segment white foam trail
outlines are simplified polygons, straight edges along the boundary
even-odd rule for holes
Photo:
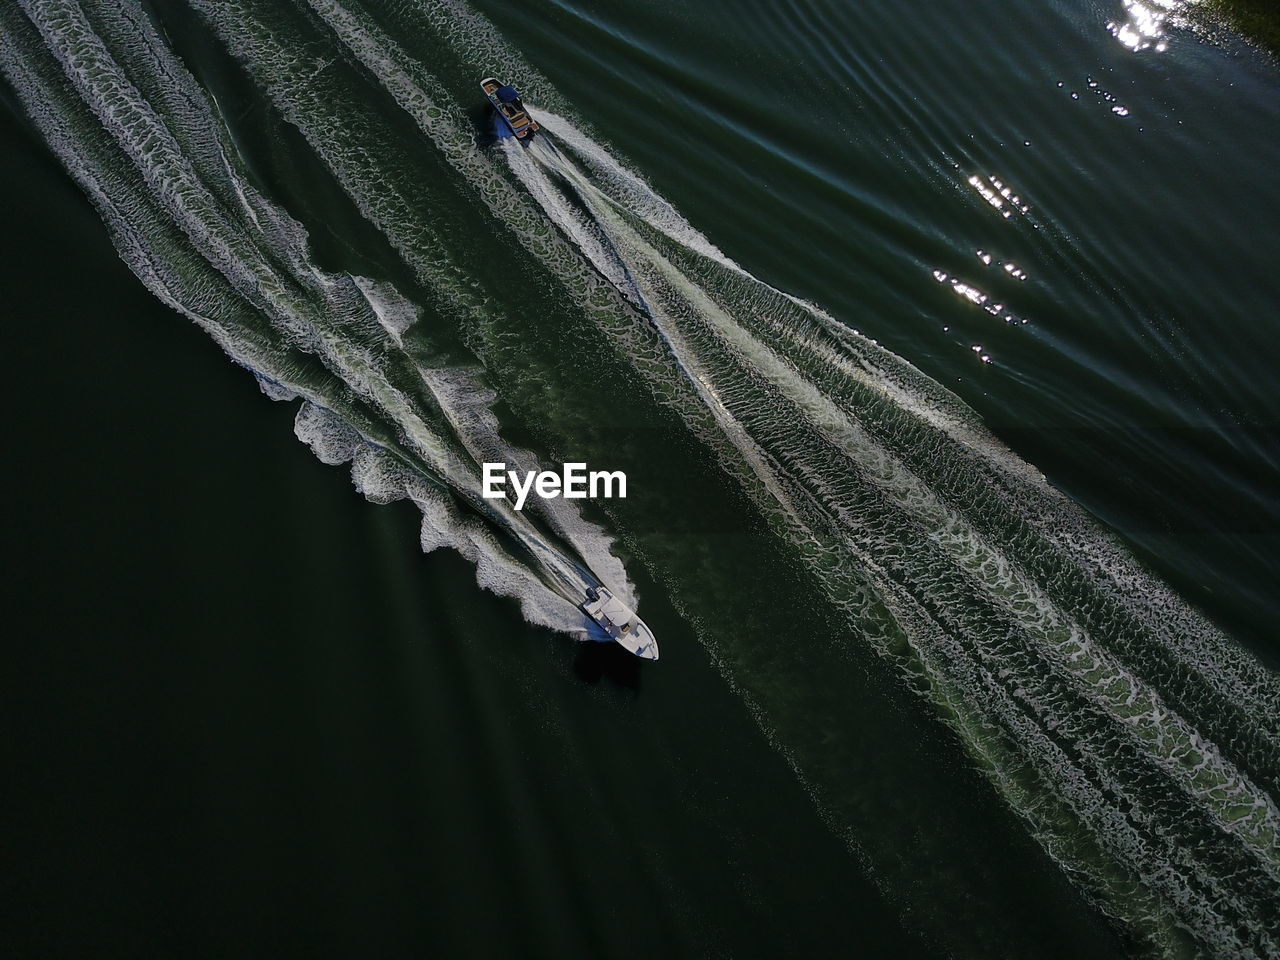
[[[598,286],[595,274],[582,268],[580,257],[553,231],[548,230],[544,220],[523,201],[488,153],[477,148],[469,120],[439,79],[409,55],[362,11],[336,0],[306,0],[312,10],[335,34],[362,66],[370,72],[481,199],[493,215],[509,227],[525,248],[558,276],[587,309],[599,309],[601,304],[592,300]],[[282,92],[282,103],[289,103],[292,97]],[[227,23],[225,15],[216,22]],[[356,188],[357,198],[364,194]]]
[[[1259,705],[1260,719],[1274,736],[1280,736],[1280,694],[1275,681],[1253,658],[1194,615],[1165,586],[1155,581],[1113,538],[1085,524],[1036,469],[1017,458],[985,431],[958,398],[933,390],[922,375],[870,341],[847,329],[820,308],[761,284],[693,227],[639,175],[629,170],[570,121],[548,111],[539,110],[538,122],[591,168],[590,178],[580,175],[558,151],[534,148],[530,151],[583,193],[633,215],[680,245],[788,299],[807,310],[849,350],[842,351],[811,339],[804,348],[838,375],[882,392],[896,404],[949,435],[957,444],[955,451],[971,459],[978,454],[992,467],[1012,477],[1017,487],[1004,500],[1005,508],[1033,526],[1039,534],[1068,555],[1095,588],[1156,628],[1162,644],[1178,653],[1179,659],[1227,702],[1245,700]],[[620,268],[607,269],[593,250],[584,245],[583,251],[613,280]],[[575,225],[576,235],[590,234],[592,224]],[[774,334],[794,337],[794,333],[773,323]],[[554,208],[547,212],[560,224],[565,212]]]
[[[78,134],[59,122],[43,97],[42,84],[17,54],[5,57],[5,70],[54,147],[103,210],[131,266],[165,301],[204,323],[233,357],[259,371],[259,381],[272,396],[301,395],[313,401],[298,426],[324,459],[352,459],[358,487],[373,500],[410,495],[419,505],[433,502],[426,479],[450,490],[526,551],[537,576],[499,550],[501,542],[471,521],[436,527],[436,539],[457,547],[480,565],[485,587],[518,598],[536,622],[584,636],[586,620],[574,605],[594,579],[505,502],[481,500],[477,464],[460,454],[455,438],[441,435],[419,412],[418,402],[393,381],[380,350],[370,350],[364,342],[374,330],[384,333],[389,344],[399,346],[417,311],[387,283],[322,272],[310,260],[304,229],[255,191],[234,168],[222,130],[196,84],[151,31],[149,21],[136,3],[104,10],[102,17],[127,16],[130,66],[165,78],[156,88],[173,91],[184,112],[171,128],[120,67],[78,4],[56,0],[28,0],[22,7],[83,101],[140,174],[148,194],[185,233],[194,251],[218,272],[253,311],[267,318],[291,343],[313,353],[394,425],[402,450],[391,437],[365,440],[351,452],[320,442],[314,428],[324,399],[290,378],[262,341],[262,333],[213,321],[205,314],[238,309],[181,280],[181,269],[164,265],[165,255],[148,240],[149,224],[132,220],[110,193],[121,189],[95,175],[94,163],[76,149]],[[573,520],[572,509],[557,511],[554,525],[572,537],[607,546],[595,559],[624,593],[630,585],[599,527]],[[498,426],[495,418],[470,417],[473,436]],[[443,524],[445,515],[437,505],[430,514]],[[434,398],[447,408],[448,396]]]
[[[551,112],[537,109],[538,122],[591,167],[591,177],[585,177],[554,148],[535,142],[531,149],[540,160],[574,183],[576,188],[643,221],[680,245],[807,311],[826,331],[854,352],[827,352],[828,361],[839,366],[843,375],[857,380],[862,386],[881,392],[899,406],[949,434],[974,451],[981,451],[994,465],[1025,477],[1043,480],[1043,475],[1007,450],[979,425],[976,416],[959,398],[874,341],[845,326],[816,305],[778,290],[755,277],[716,247],[636,172],[629,170],[570,121]]]
[[[312,5],[366,67],[383,81],[457,170],[479,191],[492,212],[506,221],[528,247],[548,265],[572,272],[565,280],[582,292],[584,302],[590,305],[598,282],[569,247],[517,201],[510,186],[476,148],[453,101],[443,106],[438,81],[418,67],[407,63],[400,49],[369,24],[339,4],[317,1]],[[196,2],[253,68],[265,63],[282,68],[271,71],[267,86],[283,110],[290,115],[368,217],[379,225],[428,286],[449,291],[449,298],[476,317],[476,323],[491,323],[487,310],[449,278],[438,262],[448,256],[439,249],[424,257],[420,224],[404,220],[404,205],[389,201],[386,192],[367,188],[368,176],[356,169],[357,153],[348,154],[337,138],[326,135],[331,128],[309,82],[299,78],[310,76],[272,40],[252,30],[233,6],[206,4]],[[599,579],[617,586],[620,596],[635,600],[634,589],[610,549],[612,541],[596,525],[583,522],[573,507],[559,505],[542,511],[557,533],[569,542]],[[567,593],[580,594],[595,580],[580,564],[560,557],[557,550],[533,528],[524,515],[510,511],[503,523],[547,566]],[[480,501],[470,498],[478,510],[505,509],[505,501]],[[455,426],[465,422],[449,410],[446,396],[434,397]],[[493,449],[504,447],[494,436]],[[485,422],[496,429],[496,419]],[[478,490],[478,480],[467,484]]]
[[[865,338],[858,337],[814,305],[794,299],[758,281],[727,257],[689,224],[641,178],[627,169],[565,119],[539,112],[540,123],[587,158],[617,195],[606,194],[593,178],[583,177],[559,152],[536,145],[529,151],[555,172],[573,182],[574,189],[599,201],[595,209],[602,214],[602,202],[631,214],[656,227],[667,237],[819,316],[827,330],[843,331],[842,342],[857,349],[860,355],[850,355],[809,340],[802,346],[840,374],[865,384],[871,381],[899,406],[957,439],[962,450],[971,455],[977,451],[1018,480],[1033,481],[1032,487],[1019,486],[1033,497],[1009,497],[1009,507],[1022,503],[1021,513],[1079,562],[1088,566],[1096,586],[1108,590],[1132,609],[1146,611],[1154,620],[1168,620],[1180,605],[1166,588],[1153,582],[1112,539],[1094,530],[1082,531],[1078,522],[1063,525],[1065,500],[1045,482],[1040,474],[995,442],[966,410],[941,409],[937,395],[922,404],[918,395],[919,381],[927,380],[912,368],[915,382],[897,383],[904,364]],[[1244,692],[1272,707],[1266,711],[1274,719],[1278,714],[1273,702],[1259,695],[1276,689],[1254,661],[1231,643],[1215,642],[1213,668],[1204,670],[1206,682],[1227,680],[1220,693],[1232,697]],[[591,237],[595,224],[577,223],[568,228],[604,274],[615,277],[626,268],[608,263],[596,251],[605,242]],[[1187,631],[1169,633],[1163,638],[1201,666],[1207,645]],[[577,211],[572,205],[553,201],[549,214],[560,225]],[[868,362],[867,352],[890,357],[884,368]],[[546,189],[540,183],[530,186],[539,202],[546,202]],[[962,402],[948,394],[941,398],[955,408],[963,408]],[[772,330],[782,337],[795,334],[774,323]],[[1038,510],[1026,510],[1027,500],[1039,506]]]
[[[478,372],[456,368],[425,368],[420,373],[445,412],[455,433],[467,448],[475,462],[505,462],[509,468],[525,472],[547,469],[530,451],[512,446],[501,439],[498,422],[491,407],[497,395],[483,384]],[[526,504],[526,511],[541,517],[553,531],[570,544],[594,574],[616,595],[633,607],[638,603],[635,589],[622,564],[611,551],[612,540],[601,527],[584,519],[577,508],[562,498],[547,500],[536,498]]]
[[[378,321],[398,345],[402,346],[405,332],[417,321],[420,312],[417,307],[400,296],[391,285],[381,281],[353,275],[352,279],[363,294],[377,317]]]
[[[887,372],[861,362],[873,345],[846,335],[842,343],[863,355],[845,356],[766,317],[752,316],[774,334],[768,345],[744,326],[735,302],[704,290],[652,244],[660,236],[745,280],[755,279],[722,254],[645,185],[567,122],[543,111],[537,117],[559,142],[506,149],[513,170],[547,214],[623,294],[642,302],[682,370],[787,514],[827,513],[837,528],[856,519],[839,507],[830,467],[797,451],[785,453],[787,462],[816,492],[796,501],[793,485],[773,467],[781,450],[761,439],[732,413],[739,405],[722,389],[746,375],[768,385],[768,392],[751,391],[753,414],[782,398],[779,415],[800,423],[889,497],[1007,621],[1017,625],[1032,672],[1013,671],[1011,662],[979,644],[967,649],[917,609],[917,602],[879,571],[879,562],[853,527],[844,541],[903,625],[937,692],[954,691],[962,725],[979,730],[978,717],[998,716],[1003,735],[1054,784],[1060,796],[1122,864],[1140,864],[1148,885],[1173,914],[1208,942],[1249,949],[1220,910],[1223,904],[1258,923],[1255,909],[1207,866],[1116,815],[1115,804],[1104,800],[1096,781],[1146,817],[1159,820],[1159,803],[1140,794],[1113,758],[1121,741],[1142,756],[1240,846],[1273,882],[1280,876],[1280,822],[1275,801],[1044,592],[1023,570],[856,421],[848,410],[808,380],[796,360],[815,361],[862,384]],[[991,440],[985,440],[967,416],[921,401],[907,382],[878,391],[996,468],[1012,483],[1045,487],[1041,477]],[[813,307],[756,282],[759,288],[808,311],[829,330],[836,321]],[[1085,728],[1064,695],[1080,703],[1105,737]],[[1051,731],[1074,734],[1069,755],[1057,746]],[[590,173],[579,170],[558,145],[586,159]],[[1036,493],[1062,511],[1061,497]],[[727,368],[711,361],[713,353],[726,356]],[[1050,683],[1036,681],[1047,668]]]
[[[550,590],[522,564],[515,560],[486,526],[463,514],[438,487],[423,482],[388,453],[372,445],[335,415],[309,402],[301,407],[295,422],[295,433],[325,463],[333,465],[350,462],[353,481],[357,489],[369,500],[383,504],[409,498],[422,514],[420,543],[424,553],[443,548],[454,549],[476,566],[476,583],[493,594],[517,598],[526,621],[585,640],[589,637],[588,618],[572,603]]]

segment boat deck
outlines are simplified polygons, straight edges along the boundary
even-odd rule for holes
[[[489,78],[482,82],[482,88],[487,95],[509,124],[518,138],[531,126],[536,129],[531,117],[522,109],[522,105],[501,102],[497,98],[497,92],[502,86],[496,79]]]

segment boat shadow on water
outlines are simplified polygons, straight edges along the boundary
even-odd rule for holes
[[[595,685],[603,679],[615,686],[624,688],[638,694],[640,687],[642,661],[616,643],[587,641],[579,644],[580,649],[574,657],[573,668],[575,675],[585,683]]]
[[[497,120],[494,110],[490,104],[482,103],[466,110],[466,115],[473,128],[477,147],[488,148],[495,146],[502,139],[499,135],[497,129]]]

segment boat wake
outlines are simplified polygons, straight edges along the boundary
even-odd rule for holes
[[[935,702],[1043,844],[1109,908],[1171,948],[1176,927],[1232,955],[1265,955],[1277,947],[1268,900],[1280,881],[1280,817],[1275,800],[1279,696],[1273,678],[1149,575],[1126,551],[982,429],[961,402],[896,357],[824,313],[759,281],[717,249],[642,181],[567,119],[534,109],[552,139],[505,149],[513,171],[554,222],[661,334],[673,364],[717,422],[726,458],[747,466],[759,506],[799,548],[833,603],[847,611],[850,643],[870,641]]]
[[[7,9],[0,49],[5,75],[59,158],[99,209],[123,258],[154,294],[207,330],[236,362],[251,370],[274,400],[302,399],[295,432],[327,464],[350,462],[356,486],[373,501],[411,500],[422,510],[422,548],[450,546],[475,563],[482,587],[517,598],[528,621],[585,638],[593,628],[577,606],[601,582],[629,599],[634,591],[603,532],[561,501],[542,505],[537,525],[502,501],[481,499],[478,463],[487,458],[537,469],[532,453],[505,444],[489,406],[494,397],[477,369],[446,366],[404,340],[419,311],[388,284],[353,275],[324,272],[312,262],[304,229],[249,183],[216,106],[174,56],[138,3],[82,5],[54,1]],[[432,288],[464,305],[472,299],[463,286],[431,263]]]

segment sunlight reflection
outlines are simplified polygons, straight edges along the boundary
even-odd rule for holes
[[[991,296],[980,288],[951,275],[939,269],[934,269],[931,274],[937,282],[950,286],[953,292],[968,301],[983,308],[985,312],[1010,324],[1026,324],[1030,321],[1007,310],[1004,303],[994,301]],[[1011,263],[1002,264],[1009,274],[1021,280],[1026,280],[1026,273]],[[983,257],[983,252],[979,250],[979,256]]]
[[[1168,45],[1164,27],[1171,14],[1182,4],[1180,0],[1122,0],[1127,18],[1123,21],[1112,21],[1107,24],[1108,31],[1124,45],[1135,52],[1153,49],[1157,52],[1164,52]]]
[[[1114,114],[1121,117],[1128,116],[1130,112],[1128,107],[1119,103],[1115,94],[1101,87],[1099,81],[1089,75],[1086,79],[1088,91],[1105,103],[1112,104],[1110,111]],[[1080,100],[1080,91],[1070,90],[1069,94],[1072,100]],[[1057,88],[1065,88],[1064,81],[1057,81]]]
[[[995,209],[1005,218],[1011,217],[1014,209],[1024,214],[1029,212],[1029,206],[1005,184],[992,174],[984,179],[975,174],[970,176],[967,182]]]

